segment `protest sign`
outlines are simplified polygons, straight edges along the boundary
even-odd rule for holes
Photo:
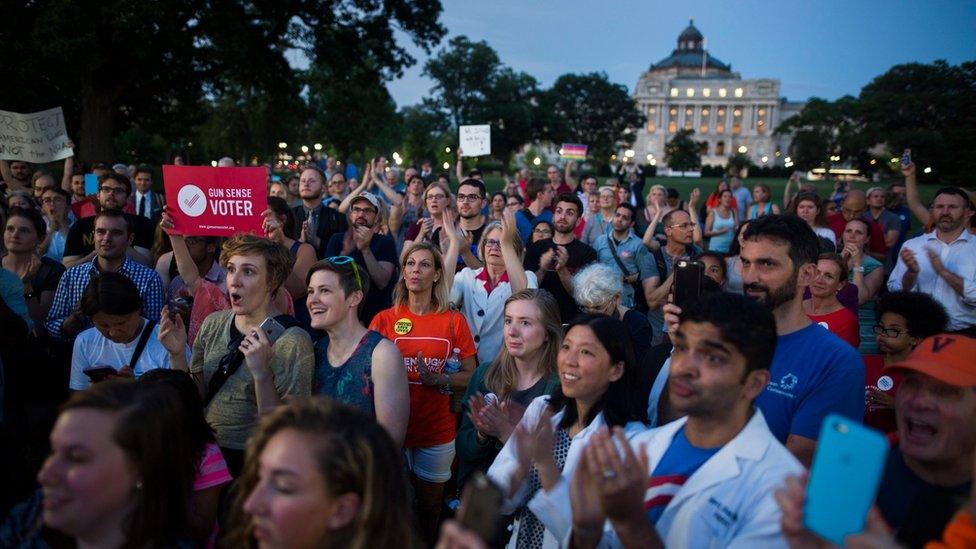
[[[164,165],[163,170],[163,180],[168,207],[167,211],[173,220],[176,234],[199,236],[231,236],[242,231],[263,235],[261,212],[267,209],[266,170],[260,167],[220,167]]]
[[[559,152],[562,158],[578,160],[585,160],[587,152],[587,145],[579,144],[565,143],[561,145]]]
[[[462,156],[469,157],[488,155],[491,153],[490,142],[490,125],[463,125],[459,127],[459,146]]]
[[[59,107],[39,112],[24,114],[0,110],[0,159],[42,163],[51,162],[73,156],[73,149],[67,145],[71,142],[67,135],[62,109]]]

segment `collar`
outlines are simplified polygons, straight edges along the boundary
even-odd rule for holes
[[[950,245],[956,242],[961,241],[968,242],[974,236],[969,232],[968,228],[964,227],[962,231],[958,237],[948,244]],[[925,234],[927,241],[937,240],[940,242],[945,242],[938,239],[937,233],[937,229]]]
[[[145,193],[142,193],[136,189],[135,192],[134,196],[137,198],[151,195],[152,191],[150,190]]]
[[[636,234],[634,233],[633,229],[630,229],[624,239],[618,242],[617,246],[622,245],[628,241],[632,238],[636,238]],[[615,243],[617,242],[613,235],[612,230],[607,236],[611,239],[613,239]]]
[[[475,279],[481,281],[485,288],[486,292],[490,293],[492,289],[497,287],[504,282],[509,282],[507,271],[502,273],[494,287],[492,287],[487,271],[487,267],[482,267],[475,275]]]
[[[131,278],[130,274],[131,272],[132,260],[127,256],[126,256],[117,272],[124,275],[129,278]],[[89,272],[94,271],[97,277],[102,272],[98,265],[98,256],[96,255],[89,264],[90,269]]]

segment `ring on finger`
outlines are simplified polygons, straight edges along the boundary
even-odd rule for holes
[[[606,480],[610,480],[614,479],[617,475],[615,471],[611,469],[607,469],[602,472],[602,477]]]

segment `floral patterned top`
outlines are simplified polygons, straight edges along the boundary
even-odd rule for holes
[[[328,358],[329,337],[326,335],[315,344],[315,368],[313,378],[312,394],[329,396],[359,409],[375,418],[374,389],[371,370],[372,354],[377,344],[385,338],[379,333],[369,329],[349,358],[344,364],[337,366],[331,365]]]

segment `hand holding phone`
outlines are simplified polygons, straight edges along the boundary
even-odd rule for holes
[[[901,160],[901,167],[905,167],[909,166],[912,162],[911,155],[911,149],[905,148]]]
[[[680,259],[675,262],[674,269],[673,296],[673,303],[683,310],[690,304],[699,298],[702,292],[704,273],[704,265],[701,261],[686,259]]]
[[[91,383],[95,383],[103,381],[111,377],[117,376],[117,372],[115,368],[105,365],[96,365],[83,370],[83,372],[89,379]]]
[[[278,322],[273,317],[269,316],[264,320],[260,326],[260,328],[266,335],[269,342],[273,345],[278,338],[283,334],[286,329]]]
[[[888,447],[886,439],[883,435],[852,420],[836,414],[831,414],[824,419],[820,433],[807,487],[804,514],[804,524],[806,528],[832,543],[842,546],[846,536],[863,531],[865,527],[867,516],[875,497],[884,468]]]
[[[502,518],[499,512],[502,501],[502,492],[481,471],[477,471],[468,479],[463,492],[458,517],[463,527],[474,532],[482,540],[490,546],[496,546],[502,529]]]

